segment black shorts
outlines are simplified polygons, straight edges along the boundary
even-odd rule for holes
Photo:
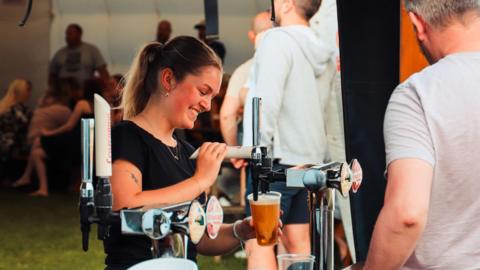
[[[281,209],[283,212],[281,219],[284,225],[289,224],[304,224],[309,223],[310,219],[309,211],[308,206],[308,191],[304,188],[287,188],[285,182],[275,182],[270,185],[270,190],[278,192],[282,194],[281,201]],[[251,216],[250,206],[247,198],[248,194],[252,193],[252,180],[250,174],[251,173],[247,173],[247,187],[245,196],[246,200],[245,211],[247,216]],[[277,165],[274,167],[280,166],[285,167],[284,165]]]

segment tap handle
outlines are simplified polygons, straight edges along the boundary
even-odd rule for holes
[[[109,234],[109,226],[110,228],[109,222],[111,218],[112,210],[112,199],[111,186],[109,178],[99,177],[96,190],[94,199],[96,212],[97,214],[99,226],[98,227],[98,239],[103,240],[107,238]]]
[[[255,97],[252,100],[252,133],[253,131],[252,138],[252,145],[255,146],[259,146],[260,144],[260,140],[261,136],[260,131],[260,116],[261,102],[261,98]]]

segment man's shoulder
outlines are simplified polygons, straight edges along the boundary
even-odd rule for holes
[[[450,55],[441,59],[435,63],[426,67],[418,72],[411,75],[407,80],[408,82],[413,83],[417,83],[421,81],[433,80],[437,81],[447,79],[454,79],[459,72],[458,67],[463,64],[459,60],[460,57],[456,55]]]
[[[276,28],[272,28],[266,31],[264,35],[264,39],[262,42],[264,42],[264,40],[274,41],[282,40],[285,41],[291,41],[292,38],[290,36],[287,31],[286,27],[274,27]]]
[[[81,46],[81,50],[90,51],[99,51],[98,47],[92,44],[86,42],[82,42]]]

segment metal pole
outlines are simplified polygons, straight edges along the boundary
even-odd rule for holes
[[[252,100],[252,122],[253,140],[252,145],[255,146],[259,146],[260,144],[260,115],[261,99],[255,96]]]
[[[335,198],[335,189],[329,188],[323,192],[321,200],[321,206],[322,210],[321,217],[322,217],[321,224],[322,229],[321,242],[321,250],[322,250],[320,262],[320,270],[334,270],[334,220]]]

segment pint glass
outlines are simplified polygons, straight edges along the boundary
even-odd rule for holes
[[[257,202],[253,200],[253,194],[249,194],[247,198],[248,198],[250,205],[251,211],[254,227],[256,234],[257,243],[261,246],[266,246],[275,245],[277,242],[277,233],[280,211],[280,204],[281,194],[277,192],[270,192],[266,193],[260,194],[259,193]]]

